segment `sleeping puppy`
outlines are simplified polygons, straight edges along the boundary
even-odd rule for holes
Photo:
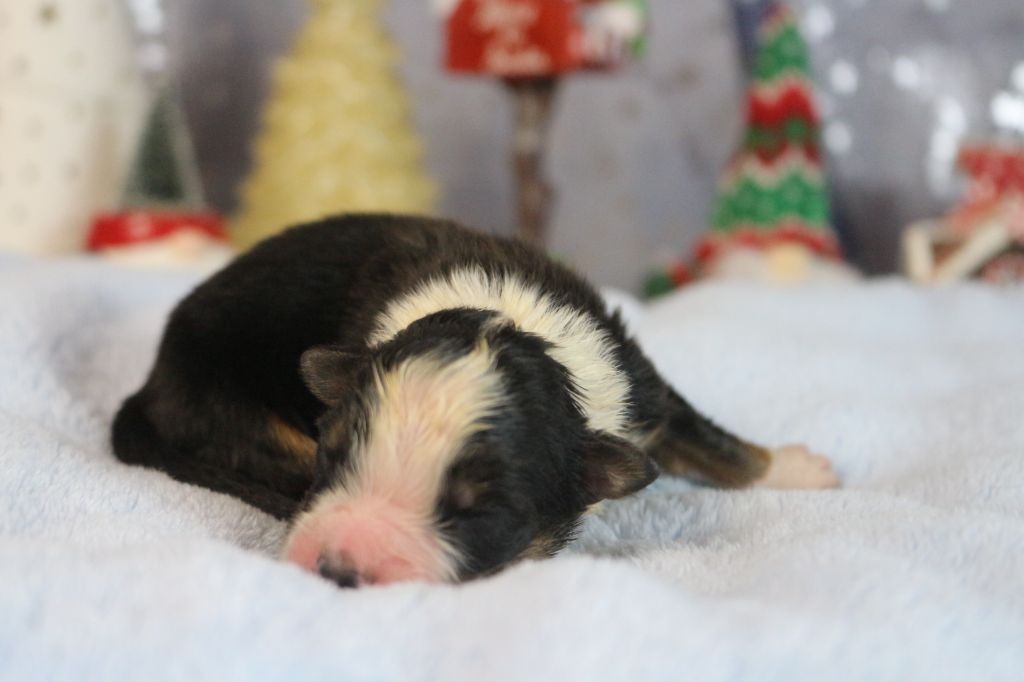
[[[235,495],[291,524],[284,557],[345,586],[412,580],[457,581],[491,573],[520,559],[551,556],[569,542],[589,505],[635,493],[653,481],[660,470],[717,486],[831,487],[838,483],[827,461],[797,446],[771,451],[740,440],[700,415],[660,377],[616,315],[609,315],[596,291],[573,273],[519,242],[486,236],[443,221],[383,215],[352,215],[294,228],[259,245],[197,288],[172,313],[146,385],[125,401],[113,424],[113,449],[122,461],[162,469],[177,479]]]

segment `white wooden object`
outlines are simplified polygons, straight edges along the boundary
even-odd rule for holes
[[[121,3],[116,0],[0,0],[0,249],[36,253],[59,253],[81,249],[93,214],[116,205],[144,116],[146,97],[139,74],[132,29]]]
[[[933,236],[941,230],[940,221],[928,220],[916,222],[905,229],[902,236],[902,244],[903,266],[904,271],[912,280],[924,283],[932,280],[935,264],[933,249]]]
[[[997,221],[990,221],[974,230],[956,251],[934,269],[933,281],[940,283],[947,283],[965,278],[1012,245],[1013,241],[1009,231],[1004,223]]]
[[[1004,209],[997,211],[975,227],[965,238],[943,220],[926,220],[911,224],[902,234],[903,268],[908,277],[919,283],[947,283],[967,278],[1011,247],[1018,239],[1010,226],[1014,216],[1019,209],[1016,204],[1008,203]],[[940,260],[936,260],[936,247],[949,252]]]

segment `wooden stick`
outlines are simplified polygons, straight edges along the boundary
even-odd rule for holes
[[[544,155],[558,79],[554,77],[511,79],[505,81],[513,96],[515,109],[515,126],[513,150],[513,164],[517,186],[518,237],[524,241],[540,248],[546,244],[550,206],[554,192],[544,175]]]
[[[980,268],[988,261],[1010,246],[1013,241],[1008,228],[1002,221],[995,219],[975,229],[956,252],[938,265],[934,272],[933,281],[943,283],[965,278]]]

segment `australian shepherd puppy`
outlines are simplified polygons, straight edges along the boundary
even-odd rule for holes
[[[172,312],[146,385],[125,401],[113,424],[113,449],[122,461],[159,468],[178,479],[234,495],[292,524],[283,556],[346,587],[409,580],[459,581],[490,573],[520,559],[549,557],[571,540],[584,511],[596,502],[632,494],[650,484],[661,471],[717,486],[829,487],[838,484],[827,460],[798,446],[769,450],[741,440],[702,417],[662,379],[615,314],[608,314],[597,292],[574,273],[521,243],[484,235],[445,221],[383,215],[352,215],[297,227],[262,243],[199,286]]]

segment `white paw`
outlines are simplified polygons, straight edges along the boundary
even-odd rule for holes
[[[771,450],[772,461],[766,473],[757,484],[762,487],[778,489],[821,489],[838,487],[840,482],[828,458],[811,452],[804,445],[789,445]]]

